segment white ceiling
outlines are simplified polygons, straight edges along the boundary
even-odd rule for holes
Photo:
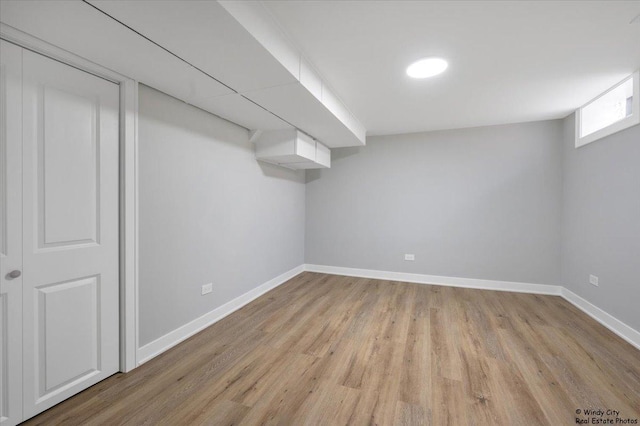
[[[265,1],[264,5],[270,10],[294,42],[372,135],[402,133],[561,118],[640,67],[640,23],[630,23],[640,12],[640,1],[432,1]],[[442,75],[427,80],[413,80],[406,76],[405,69],[413,60],[429,56],[439,56],[449,60],[449,69]]]

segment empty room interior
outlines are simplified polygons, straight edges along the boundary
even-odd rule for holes
[[[0,425],[499,425],[640,424],[640,1],[430,1],[0,0]]]

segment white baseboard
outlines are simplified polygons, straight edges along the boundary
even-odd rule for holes
[[[305,271],[347,276],[407,282],[422,284],[429,284],[478,289],[552,295],[559,295],[587,314],[635,347],[640,349],[640,332],[627,325],[569,290],[561,286],[514,282],[438,276],[419,274],[308,264],[297,267],[278,276],[181,327],[139,348],[137,353],[138,365],[142,364],[174,346],[246,305],[260,296]]]
[[[276,277],[240,296],[190,322],[155,340],[139,348],[137,352],[138,366],[146,362],[202,330],[241,308],[265,293],[277,287],[285,282],[301,273],[305,270],[304,265],[301,265]]]
[[[350,276],[425,284],[429,284],[468,288],[515,292],[552,295],[560,295],[561,286],[513,282],[466,278],[449,277],[397,272],[340,267],[321,265],[305,264],[305,270],[311,272],[316,272],[329,274]]]
[[[562,297],[587,314],[617,335],[635,347],[640,350],[640,332],[636,330],[599,308],[588,301],[562,286],[561,293]]]
[[[407,282],[423,284],[429,284],[480,289],[538,294],[555,295],[560,296],[593,318],[601,324],[635,347],[640,349],[640,333],[636,330],[562,286],[488,280],[425,275],[419,274],[394,272],[321,265],[305,264],[305,271],[339,275]]]

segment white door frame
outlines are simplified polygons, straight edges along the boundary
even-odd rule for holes
[[[138,215],[138,151],[137,128],[138,104],[138,86],[136,81],[101,66],[0,22],[0,38],[24,48],[119,84],[120,90],[120,213],[120,257],[120,371],[127,372],[138,366],[137,354],[138,342]]]

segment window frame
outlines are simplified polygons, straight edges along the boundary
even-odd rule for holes
[[[636,71],[607,90],[589,101],[576,110],[575,131],[575,147],[578,148],[585,145],[635,125],[640,124],[640,69]],[[633,79],[633,89],[632,114],[603,128],[583,137],[580,137],[582,114],[582,110],[605,95],[628,81],[629,79]]]

